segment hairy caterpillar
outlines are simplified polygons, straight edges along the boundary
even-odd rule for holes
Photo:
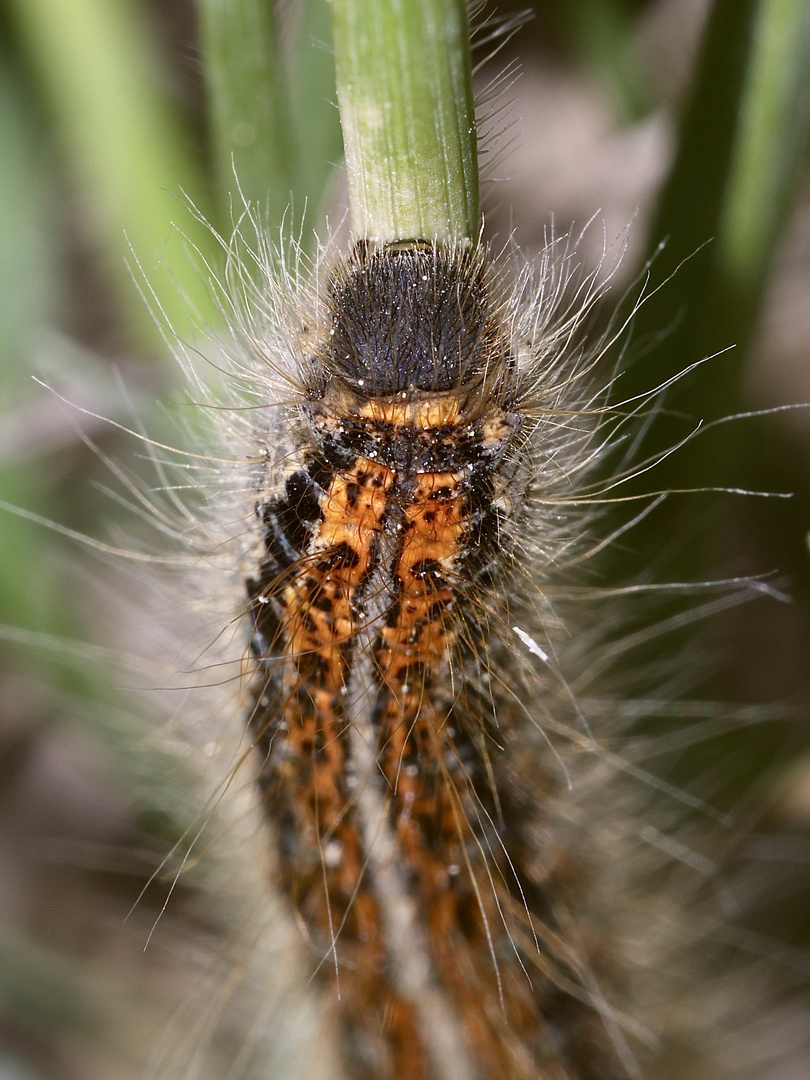
[[[562,779],[548,727],[560,728],[560,711],[547,700],[561,695],[521,672],[520,646],[528,641],[538,658],[550,659],[519,626],[542,624],[537,552],[552,546],[559,562],[570,489],[595,450],[570,451],[594,438],[588,423],[592,403],[568,401],[586,377],[565,347],[578,320],[554,314],[553,301],[526,309],[502,290],[483,253],[432,244],[399,244],[372,251],[363,246],[328,274],[326,312],[315,315],[299,361],[302,403],[282,411],[271,430],[254,506],[264,550],[247,586],[256,672],[250,723],[261,756],[260,783],[269,816],[278,829],[279,879],[308,931],[315,965],[334,977],[338,1012],[345,1020],[351,1076],[530,1076],[556,1058],[555,1043],[570,1042],[571,1060],[560,1075],[595,1074],[605,1066],[586,1031],[600,1011],[611,1012],[600,991],[576,983],[596,977],[590,957],[564,938],[562,913],[571,906],[553,853],[536,881],[538,858],[527,853],[549,822],[538,789],[555,799]],[[517,598],[503,600],[513,590],[527,594],[530,624]],[[545,739],[552,762],[529,747]],[[571,1019],[583,997],[582,1019]]]
[[[717,812],[645,766],[644,717],[694,718],[707,706],[616,698],[606,674],[632,652],[636,636],[608,638],[582,616],[582,599],[592,609],[600,590],[576,586],[581,565],[625,528],[599,536],[597,511],[639,467],[624,458],[626,432],[647,401],[611,404],[594,371],[622,327],[589,342],[583,324],[611,278],[576,274],[576,246],[550,243],[537,268],[464,245],[360,245],[347,257],[325,250],[311,276],[275,270],[259,228],[253,257],[243,255],[248,216],[231,242],[224,296],[235,338],[223,344],[231,376],[207,401],[214,424],[205,444],[226,438],[212,456],[191,454],[191,480],[202,465],[207,505],[190,536],[176,509],[153,502],[156,522],[185,547],[190,541],[244,599],[224,602],[228,646],[212,624],[197,664],[219,697],[213,739],[239,687],[248,726],[231,732],[224,782],[215,797],[252,803],[255,784],[272,829],[267,837],[249,812],[262,858],[251,878],[252,905],[271,883],[273,920],[286,902],[302,934],[291,969],[322,1008],[333,1041],[300,1068],[356,1077],[650,1076],[686,1055],[694,1075],[725,1076],[722,1055],[670,983],[697,980],[702,967],[684,946],[669,895],[690,896],[688,924],[706,954],[727,954],[726,939],[712,941],[718,925],[710,834],[694,842]],[[261,1034],[272,1046],[283,1007],[273,994]],[[215,577],[195,570],[191,593],[216,594]],[[265,924],[257,957],[276,938]],[[695,737],[688,728],[670,733],[676,745]],[[158,1075],[183,1067],[173,1053]],[[728,1002],[730,1018],[752,1001]],[[715,1017],[712,1039],[722,1041],[723,1024]],[[263,268],[258,287],[247,267]]]
[[[648,1070],[647,1057],[671,1069],[685,1054],[677,1023],[655,994],[624,984],[645,983],[645,973],[653,968],[677,966],[667,952],[672,911],[657,911],[657,903],[678,892],[678,883],[670,883],[670,891],[645,886],[668,866],[676,878],[680,863],[685,880],[707,870],[699,855],[700,844],[687,842],[690,827],[682,821],[667,829],[645,796],[655,785],[622,750],[617,758],[604,740],[619,733],[634,704],[597,698],[587,679],[576,676],[584,665],[577,654],[603,657],[598,632],[575,617],[574,591],[565,587],[574,576],[586,525],[577,517],[587,518],[588,485],[584,477],[588,451],[576,458],[571,451],[600,445],[623,420],[622,411],[607,412],[600,392],[587,382],[589,358],[563,346],[573,325],[560,332],[554,317],[556,291],[554,253],[538,276],[546,288],[509,285],[505,261],[488,266],[483,255],[472,261],[476,285],[467,292],[472,310],[491,312],[483,321],[489,330],[471,338],[474,344],[485,340],[484,361],[468,363],[473,385],[459,414],[451,410],[446,395],[459,384],[443,387],[437,365],[421,368],[414,383],[394,391],[409,395],[405,401],[389,400],[391,387],[375,387],[358,395],[359,370],[348,372],[329,355],[323,337],[335,321],[340,284],[363,278],[364,267],[377,265],[386,253],[357,251],[347,262],[329,253],[319,265],[320,290],[314,299],[305,285],[292,297],[293,280],[268,276],[264,297],[248,296],[236,306],[244,315],[243,351],[235,353],[236,370],[231,374],[244,391],[230,399],[212,398],[212,415],[230,416],[226,451],[199,485],[192,475],[191,486],[198,486],[212,509],[186,514],[183,529],[178,528],[177,509],[161,508],[158,495],[149,497],[156,518],[183,548],[189,538],[179,535],[191,526],[199,539],[192,538],[193,549],[224,570],[239,562],[255,622],[254,653],[240,682],[248,711],[253,717],[251,735],[243,745],[246,755],[252,739],[266,745],[270,792],[279,790],[277,771],[293,763],[293,773],[305,779],[287,782],[300,808],[286,813],[315,828],[316,844],[300,839],[297,853],[289,829],[275,868],[261,868],[253,884],[259,897],[266,875],[294,880],[306,907],[319,886],[305,865],[314,848],[318,850],[323,879],[321,906],[331,896],[343,919],[352,920],[361,906],[373,907],[385,879],[385,860],[359,874],[366,858],[353,860],[356,891],[334,883],[352,842],[361,846],[369,837],[351,820],[341,838],[335,835],[343,820],[318,836],[320,819],[305,807],[307,780],[315,791],[318,767],[305,765],[305,755],[316,751],[329,758],[327,747],[297,748],[274,732],[273,747],[268,736],[279,711],[269,712],[278,681],[297,688],[281,693],[288,711],[295,692],[301,717],[305,716],[314,673],[308,666],[314,644],[300,645],[307,633],[316,635],[316,645],[346,649],[331,668],[334,681],[358,690],[350,705],[322,706],[314,730],[333,708],[338,724],[330,746],[352,745],[345,718],[349,709],[359,731],[364,696],[379,703],[396,698],[405,718],[409,707],[416,721],[429,715],[426,705],[407,701],[414,680],[427,699],[427,688],[454,707],[462,733],[448,734],[440,755],[435,746],[447,727],[435,724],[423,757],[437,771],[470,776],[466,791],[484,792],[473,808],[478,819],[467,833],[473,843],[470,863],[485,840],[484,880],[479,880],[460,862],[444,862],[451,886],[445,889],[449,907],[461,907],[459,881],[479,885],[480,905],[470,904],[464,932],[451,939],[455,945],[476,937],[477,966],[466,960],[464,947],[445,962],[443,977],[434,970],[414,985],[408,967],[424,958],[424,950],[410,957],[402,950],[371,978],[358,973],[357,952],[365,960],[375,947],[374,933],[366,946],[361,926],[335,931],[327,919],[304,918],[305,933],[293,985],[307,984],[314,965],[321,970],[310,988],[312,1000],[331,1000],[325,1027],[331,1031],[338,1013],[349,1016],[350,1037],[339,1027],[328,1052],[320,1042],[313,1051],[324,1074],[338,1070],[339,1047],[349,1041],[347,1075],[383,1075],[393,1061],[403,1075],[431,1068],[443,1075],[475,1075],[481,1061],[493,1060],[511,1076],[536,1067],[526,1055],[550,1057],[545,1070],[575,1068],[631,1076],[635,1067]],[[383,635],[373,636],[383,616],[373,608],[374,597],[389,614],[393,611],[392,590],[397,579],[414,611],[411,615],[429,629],[414,647],[424,670],[401,669],[382,690],[380,674]],[[430,769],[423,778],[408,755],[407,737],[400,748],[402,771],[380,770],[391,811],[385,820],[377,791],[380,830],[393,813],[397,826],[415,820],[408,799],[421,811],[413,831],[431,815],[426,801],[419,803],[413,793],[420,780],[430,786]],[[428,282],[445,281],[452,301],[453,284],[465,259],[463,252],[440,252],[427,245],[406,245],[391,254],[393,265],[421,267]],[[214,641],[246,601],[243,595],[235,609],[229,597],[212,621],[200,665],[211,670],[205,678],[223,683],[222,703],[233,701],[233,686],[224,678]],[[480,1006],[491,1030],[477,1031],[473,1051],[466,1049],[471,1021],[463,1016],[445,1023],[449,984],[458,999],[459,978],[452,978],[452,962],[473,973],[467,990],[467,1018]],[[391,470],[392,429],[414,454],[445,455],[453,483],[420,487],[414,477],[443,475],[437,468],[419,470],[398,459]],[[613,922],[614,941],[621,941],[628,909],[633,912],[632,936],[637,950],[636,922],[645,910],[649,951],[640,964],[630,956],[609,956],[610,935],[601,923]],[[484,737],[470,738],[479,729],[464,716],[507,715],[521,732],[521,748],[507,759],[508,735],[483,727]],[[249,1028],[229,1068],[248,1072],[246,1045],[279,1042],[281,1006],[268,1027]],[[326,525],[346,535],[357,529],[381,534],[380,541],[335,549],[316,541]],[[547,1025],[543,1032],[527,1040],[531,1019],[522,1028],[507,1019],[516,1009],[531,1014],[534,994],[543,995]],[[570,895],[575,901],[579,933],[585,940],[579,953],[570,939],[561,941],[558,929]],[[431,537],[423,528],[419,541],[405,542],[402,519],[427,523],[426,514],[444,515],[442,530]],[[246,756],[235,776],[245,781],[237,806],[248,815],[256,753]],[[357,570],[365,551],[378,553],[385,541],[389,556],[372,580]],[[559,388],[531,375],[541,369],[535,358],[539,341],[560,364],[549,363],[543,374],[558,373]],[[556,481],[569,491],[563,500],[573,517],[569,520],[536,492],[553,490]],[[480,575],[475,592],[461,596],[459,564],[477,565]],[[544,920],[528,921],[524,906],[544,909],[546,891],[557,898],[558,910]],[[360,593],[353,610],[335,610],[341,598],[327,593],[337,579],[343,589]],[[228,658],[240,661],[245,657],[244,626],[235,626]],[[364,994],[350,985],[365,979],[365,995],[379,996],[373,1007],[350,1006],[351,994]],[[475,498],[483,552],[476,547],[470,525],[463,523]],[[162,1069],[165,1075],[177,1075],[191,1068],[178,1052]],[[646,1046],[648,1033],[665,1031],[672,1024],[671,1042],[652,1049]],[[511,536],[515,554],[505,545],[501,564],[491,537],[495,521],[498,538]],[[415,863],[429,876],[424,844],[414,843],[410,877]],[[545,852],[545,859],[528,858],[529,872],[511,852],[525,848]],[[491,492],[506,465],[516,474],[505,487],[510,496]],[[287,572],[295,596],[289,602],[277,587],[279,570]],[[539,710],[552,747],[523,711],[528,699],[536,721]],[[490,654],[475,640],[484,617],[491,633]],[[438,301],[427,292],[417,296],[421,320]],[[538,974],[517,970],[528,955],[547,966]],[[331,391],[343,388],[318,419],[316,402],[329,398],[323,380]],[[276,667],[276,643],[286,639],[296,641]],[[375,500],[365,486],[382,478],[385,498]],[[324,630],[324,616],[347,620],[339,632]],[[390,628],[402,636],[411,627],[399,612]],[[471,820],[470,805],[458,802],[455,815],[460,823]],[[621,895],[620,880],[626,890],[638,871],[639,896]],[[444,567],[426,553],[431,544],[443,546]],[[644,1000],[627,1019],[619,1005],[626,1000]],[[362,1032],[377,1008],[383,1015],[373,1034]],[[512,353],[523,359],[523,381],[510,369]],[[689,907],[695,927],[712,925],[698,917],[700,905],[692,901]],[[590,912],[599,894],[606,898],[602,919]],[[345,794],[341,819],[348,819],[356,799]],[[451,435],[464,435],[466,451],[452,450]],[[250,851],[261,850],[261,826],[257,824]],[[668,813],[676,817],[681,798],[673,791]],[[540,594],[535,569],[549,563]],[[549,839],[542,826],[545,813],[556,823]],[[236,463],[247,445],[252,461],[234,470]],[[545,439],[532,443],[526,429],[538,432],[544,424]],[[280,462],[276,468],[268,468],[267,442]],[[271,1075],[292,1075],[290,1063],[276,1066]],[[497,929],[495,944],[482,940],[482,930]],[[401,873],[396,883],[401,899],[409,896]],[[359,476],[357,461],[361,456],[373,466]],[[389,989],[392,980],[406,984],[399,997]],[[198,849],[187,838],[178,849],[184,854]],[[651,962],[659,925],[662,951]],[[350,514],[353,496],[363,516],[359,521]],[[683,928],[675,936],[677,958],[681,958]],[[520,504],[532,506],[523,529]],[[621,778],[631,768],[639,774],[636,783]],[[559,647],[565,665],[559,669],[552,643]],[[386,949],[391,949],[391,913],[385,935]],[[500,895],[510,899],[507,914],[501,915]],[[267,414],[270,436],[255,419]],[[709,1075],[718,1075],[720,1064],[703,1065]],[[532,932],[540,921],[541,932],[527,942],[527,925]],[[440,673],[445,670],[456,674],[446,687]],[[540,327],[534,326],[530,312],[542,311]],[[489,678],[489,689],[480,693],[481,673]],[[370,924],[384,922],[379,910],[369,916]],[[578,678],[575,701],[566,685]],[[211,585],[200,607],[212,606]],[[578,626],[575,644],[566,643],[573,626]],[[367,822],[376,805],[366,802],[364,811]],[[457,598],[449,612],[448,584]],[[479,614],[463,619],[464,604]],[[238,274],[228,295],[240,293]],[[309,584],[305,574],[321,575],[316,585]],[[300,1066],[303,1075],[311,1075],[312,1063]],[[375,781],[369,778],[364,786],[374,795]],[[220,1002],[227,1007],[227,977]],[[346,401],[353,396],[354,412],[346,411]],[[334,764],[322,771],[326,785]],[[225,951],[233,971],[240,964]],[[397,474],[386,489],[387,470]],[[392,494],[392,484],[411,485]],[[598,925],[593,933],[587,933],[590,918]],[[696,1031],[689,1019],[681,1031]],[[488,384],[488,395],[481,393],[478,383]],[[304,619],[310,607],[315,626]],[[515,676],[506,689],[504,673]],[[589,603],[595,603],[595,591],[588,589]],[[242,960],[246,972],[255,958]],[[291,992],[286,1008],[299,999]],[[171,479],[169,488],[187,485]],[[270,706],[261,703],[268,689]],[[464,634],[468,620],[477,625]],[[395,801],[401,791],[405,807]],[[203,832],[203,847],[212,829]],[[211,716],[212,731],[220,717]],[[415,726],[409,743],[417,742]],[[291,442],[291,458],[283,452]],[[594,735],[597,716],[602,725]],[[498,582],[486,583],[490,573]]]

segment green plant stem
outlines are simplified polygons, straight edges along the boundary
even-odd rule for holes
[[[294,129],[297,139],[298,181],[296,191],[300,201],[306,200],[307,212],[296,209],[294,224],[298,224],[299,215],[304,217],[303,242],[307,246],[309,225],[318,225],[322,218],[337,164],[343,160],[343,145],[336,100],[335,73],[331,39],[330,3],[326,0],[301,0],[296,42],[287,65],[287,80],[290,91]]]
[[[176,218],[190,241],[204,251],[213,248],[209,234],[183,211],[179,193],[184,192],[206,213],[203,178],[188,149],[188,134],[159,89],[163,78],[154,68],[148,31],[130,0],[9,0],[10,13],[60,133],[63,150],[71,168],[81,207],[93,229],[121,308],[127,314],[132,335],[150,348],[160,341],[154,322],[134,287],[126,264],[132,262],[130,247],[141,264],[165,319],[181,333],[190,303],[205,311],[207,300],[199,272],[184,254],[185,237],[172,224]],[[161,267],[171,263],[171,274]]]
[[[805,0],[717,0],[710,17],[691,95],[681,122],[677,156],[660,199],[656,220],[651,231],[652,248],[667,237],[667,247],[657,261],[657,276],[671,272],[686,259],[670,284],[642,313],[637,325],[639,333],[675,327],[650,357],[653,379],[669,379],[688,363],[734,345],[734,353],[713,367],[704,415],[719,415],[734,407],[729,395],[756,324],[770,270],[772,256],[792,201],[807,143],[810,85],[806,76],[810,47],[810,10]]]
[[[635,340],[649,347],[642,361],[630,367],[621,378],[621,393],[629,399],[684,373],[667,391],[664,407],[646,437],[645,452],[666,458],[655,469],[656,486],[679,488],[687,475],[690,488],[707,488],[701,499],[719,514],[717,495],[709,489],[739,482],[765,490],[796,490],[799,479],[758,472],[764,459],[757,444],[760,439],[776,440],[779,433],[756,421],[705,429],[691,439],[696,422],[728,417],[747,408],[742,396],[743,372],[764,299],[774,253],[794,198],[807,146],[810,85],[806,75],[810,44],[810,12],[806,0],[716,0],[709,18],[693,82],[680,124],[675,162],[662,192],[650,236],[652,253],[663,240],[667,242],[652,266],[655,282],[670,278],[640,311],[634,325]],[[659,556],[672,537],[683,534],[679,499],[671,499],[634,532],[641,564]],[[718,553],[686,549],[682,541],[676,554],[667,555],[669,574],[704,573],[716,569]],[[806,550],[796,544],[798,526],[784,521],[790,505],[772,506],[767,512],[783,521],[769,531],[791,537],[796,561],[806,562]],[[689,441],[673,455],[666,452],[684,439]],[[643,490],[648,478],[640,476],[635,490]],[[750,520],[754,513],[752,500],[744,506]]]
[[[476,138],[466,6],[461,0],[332,0],[334,45],[339,108],[345,148],[352,236],[382,242],[410,239],[462,239],[475,237],[480,227]]]
[[[258,207],[265,223],[280,222],[289,204],[295,181],[295,144],[292,136],[288,100],[284,84],[284,74],[280,61],[273,7],[267,0],[199,0],[200,39],[208,94],[215,174],[220,202],[220,216],[228,221],[234,197]]]
[[[751,309],[761,291],[773,251],[792,202],[806,156],[810,126],[810,7],[806,0],[762,0],[754,29],[755,45],[741,105],[737,137],[730,168],[729,181],[718,232],[718,262],[736,313],[731,315],[738,324]]]

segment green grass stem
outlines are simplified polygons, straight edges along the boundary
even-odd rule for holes
[[[9,0],[10,14],[37,77],[42,96],[58,130],[61,148],[69,166],[83,215],[103,256],[106,268],[134,336],[151,349],[159,340],[155,325],[133,285],[127,264],[132,262],[131,248],[141,263],[168,321],[182,333],[187,317],[187,299],[205,311],[207,300],[198,270],[183,253],[184,235],[204,251],[213,247],[209,234],[186,213],[178,196],[184,191],[207,213],[206,185],[192,152],[188,132],[163,91],[148,27],[130,0]]]
[[[338,98],[345,148],[352,236],[382,242],[410,239],[468,239],[477,236],[480,227],[477,152],[466,5],[463,0],[332,0],[333,30]]]

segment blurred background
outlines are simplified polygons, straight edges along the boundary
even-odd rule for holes
[[[215,47],[203,44],[193,0],[0,0],[0,500],[0,795],[0,1080],[114,1080],[138,1076],[179,1000],[198,977],[212,925],[190,891],[179,890],[146,953],[142,950],[166,892],[153,889],[124,922],[144,883],[191,818],[182,805],[183,769],[149,744],[113,657],[143,631],[131,615],[138,577],[117,583],[118,564],[69,535],[69,531],[126,548],[128,524],[117,524],[108,459],[132,463],[133,443],[114,424],[163,431],[160,401],[182,399],[180,376],[151,311],[183,335],[218,319],[200,273],[200,256],[217,260],[215,242],[186,204],[226,230],[232,150],[238,173],[276,228],[290,197],[306,245],[326,216],[338,220],[344,200],[326,4],[285,3],[262,28],[278,59],[279,94],[272,134],[246,123],[228,148],[208,129],[206,101],[216,75]],[[598,215],[611,242],[632,222],[621,278],[629,287],[661,240],[669,241],[652,266],[656,284],[688,260],[638,317],[620,394],[644,393],[702,358],[727,350],[673,387],[643,449],[659,453],[702,419],[810,402],[810,192],[808,160],[810,29],[806,4],[780,0],[547,0],[512,37],[483,30],[479,58],[502,46],[477,76],[484,101],[484,205],[489,235],[536,253],[552,225],[559,234]],[[713,659],[699,692],[774,719],[731,743],[713,740],[700,767],[728,766],[729,801],[755,786],[787,859],[803,859],[810,814],[807,695],[810,666],[810,410],[793,409],[720,426],[669,459],[639,489],[717,486],[794,493],[790,500],[703,494],[671,498],[613,553],[604,578],[700,581],[762,574],[788,600],[756,599],[688,632]],[[807,948],[807,896],[778,902],[792,947]],[[249,171],[263,137],[281,159],[269,197]],[[582,258],[598,259],[603,233],[600,224],[589,230]],[[527,5],[488,4],[486,14],[507,20]]]

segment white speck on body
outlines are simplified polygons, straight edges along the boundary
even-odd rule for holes
[[[549,661],[549,656],[533,638],[519,627],[513,625],[512,630],[528,648],[530,652],[538,657],[547,664]]]

